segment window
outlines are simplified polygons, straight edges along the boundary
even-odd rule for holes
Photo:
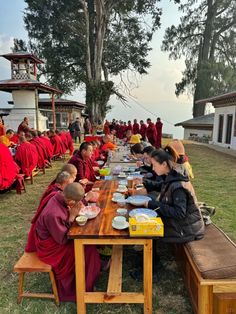
[[[231,114],[227,114],[227,118],[226,133],[225,143],[228,144],[232,143],[231,142],[232,126],[233,119],[233,115]]]
[[[218,142],[221,143],[222,143],[223,129],[224,119],[224,115],[219,115],[219,119],[218,130]]]

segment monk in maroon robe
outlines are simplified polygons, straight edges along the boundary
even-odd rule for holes
[[[148,125],[146,130],[146,134],[147,138],[151,145],[157,148],[157,135],[156,128],[154,124],[151,120],[152,119],[147,119],[147,123]]]
[[[161,148],[162,131],[163,124],[164,123],[162,123],[160,118],[158,116],[157,120],[156,124],[155,124],[157,132],[157,148]]]
[[[129,119],[128,124],[126,130],[130,130],[133,134],[133,127],[130,120]]]
[[[50,162],[52,158],[53,154],[53,146],[50,140],[47,136],[48,135],[45,135],[38,131],[38,133],[39,139],[44,146],[45,151],[47,160]]]
[[[86,192],[90,191],[92,188],[92,186],[96,180],[95,174],[91,158],[93,153],[93,146],[90,144],[92,143],[84,142],[80,145],[79,151],[75,154],[72,157],[68,162],[76,166],[77,170],[77,174],[76,179],[75,181],[81,183],[84,187]]]
[[[36,225],[35,239],[37,252],[38,257],[43,261],[51,265],[55,275],[58,291],[60,301],[76,301],[75,274],[74,241],[67,238],[67,234],[76,216],[78,215],[82,205],[81,200],[84,195],[84,191],[81,185],[77,183],[71,183],[65,187],[63,193],[58,193],[50,200],[38,219]],[[93,291],[94,284],[99,275],[101,266],[100,258],[95,246],[85,246],[85,267],[86,291]]]
[[[48,133],[50,140],[53,146],[53,155],[56,156],[62,156],[65,152],[66,151],[65,146],[62,141],[60,137],[52,130],[51,129]]]
[[[141,121],[140,119],[140,133],[142,137],[142,140],[145,141],[146,139],[146,132],[147,126],[142,119]]]
[[[35,146],[29,142],[28,142],[24,136],[21,136],[19,140],[20,144],[17,148],[15,156],[15,160],[21,169],[21,171],[25,176],[29,177],[32,175],[32,171],[37,167],[38,161],[38,155],[37,150]]]
[[[12,184],[17,176],[19,172],[19,168],[13,159],[9,149],[3,144],[0,143],[0,190],[4,190],[9,188]]]
[[[35,242],[35,228],[37,220],[44,209],[48,202],[57,192],[62,191],[64,190],[65,186],[74,181],[75,177],[73,176],[69,173],[65,171],[60,171],[57,175],[56,179],[53,182],[52,181],[44,192],[39,204],[38,208],[31,222],[31,227],[29,232],[28,237],[27,243],[25,249],[26,252],[34,252],[36,251]]]
[[[45,168],[46,164],[47,164],[47,160],[44,146],[42,146],[42,144],[38,139],[37,137],[32,138],[31,136],[30,138],[28,134],[26,134],[26,139],[30,141],[30,143],[34,145],[36,148],[38,155],[38,163],[37,165],[39,169],[41,169]]]
[[[134,119],[133,128],[133,134],[140,134],[140,127],[138,123],[137,124],[137,119]]]
[[[28,117],[24,117],[23,121],[22,121],[18,127],[17,132],[19,134],[21,132],[27,133],[31,131],[32,130],[29,126],[29,121]]]
[[[70,132],[67,131],[66,133],[65,131],[65,135],[67,139],[67,146],[69,150],[70,155],[72,156],[74,151],[74,149],[73,140],[71,135]]]

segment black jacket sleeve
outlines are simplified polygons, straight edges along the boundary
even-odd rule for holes
[[[182,219],[186,216],[187,204],[187,195],[183,188],[182,190],[181,188],[174,191],[173,194],[172,201],[173,199],[173,204],[171,205],[166,204],[159,201],[149,201],[148,204],[148,208],[153,209],[159,208],[156,210],[159,215],[165,217],[178,219]]]
[[[155,180],[143,179],[143,184],[147,191],[148,192],[155,191],[160,192],[161,190],[162,185],[163,183],[163,179],[161,177],[157,177],[157,179]]]

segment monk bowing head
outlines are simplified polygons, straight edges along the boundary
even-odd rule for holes
[[[80,202],[83,198],[85,193],[84,189],[80,183],[75,182],[69,184],[64,188],[63,193],[64,199],[68,207],[72,208],[73,207],[80,203]]]

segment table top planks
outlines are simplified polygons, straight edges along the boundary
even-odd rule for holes
[[[72,239],[81,238],[104,238],[108,237],[121,238],[129,238],[129,229],[121,230],[117,230],[112,227],[112,222],[113,218],[117,215],[116,211],[119,206],[110,199],[112,199],[112,195],[116,190],[118,185],[118,181],[112,180],[108,180],[106,181],[97,181],[93,187],[100,188],[99,192],[100,194],[98,199],[97,204],[101,209],[101,211],[95,219],[91,219],[87,222],[85,226],[79,226],[74,222],[68,233],[68,238]],[[127,203],[126,208],[129,210],[135,208]]]

